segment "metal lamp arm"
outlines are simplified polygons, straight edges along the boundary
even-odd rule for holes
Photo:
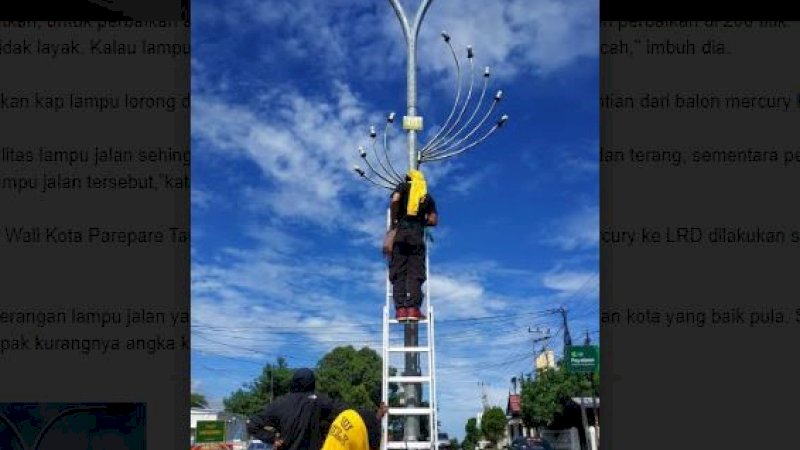
[[[440,148],[433,150],[426,155],[426,159],[438,156],[451,150],[461,144],[469,138],[479,130],[490,116],[499,101],[495,99],[489,107],[481,121],[466,135],[448,147],[444,149]]]
[[[450,133],[458,126],[462,118],[471,99],[474,86],[475,73],[474,72],[474,63],[473,58],[469,57],[470,69],[470,82],[469,87],[466,98],[458,115],[455,121],[451,124],[449,129],[439,138],[443,140],[449,139],[452,137]],[[470,49],[470,56],[471,56],[471,47]]]
[[[427,158],[423,161],[426,162],[435,161],[449,158],[455,156],[464,152],[480,144],[502,126],[502,122],[497,124],[496,124],[482,137],[480,139],[465,147],[446,154],[439,154],[433,157]]]
[[[473,112],[469,118],[460,129],[450,136],[446,140],[429,147],[422,152],[423,156],[436,152],[438,150],[443,148],[463,133],[472,122],[482,106],[488,86],[489,79],[488,72],[488,68],[487,66],[482,89],[479,99]]]
[[[456,95],[454,103],[450,113],[442,126],[428,143],[420,150],[424,153],[426,150],[434,145],[448,126],[456,110],[459,103],[462,83],[461,82],[461,68],[457,56],[448,36],[443,31],[443,35],[453,57],[457,72],[456,91]]]
[[[403,180],[398,175],[394,174],[384,165],[376,148],[377,146],[377,140],[376,136],[372,136],[372,151],[375,158],[382,169],[386,177],[380,177],[391,184],[393,182],[398,183]],[[387,177],[393,179],[391,180],[387,179]],[[387,158],[388,161],[388,155]]]
[[[383,143],[384,155],[386,159],[388,165],[392,172],[398,180],[402,180],[402,176],[397,172],[393,166],[389,155],[388,144],[388,132],[391,124],[393,120],[394,113],[392,113],[385,126]]]

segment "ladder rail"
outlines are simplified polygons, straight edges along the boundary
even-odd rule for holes
[[[432,450],[438,450],[438,407],[436,395],[435,356],[435,345],[434,324],[435,320],[434,309],[431,302],[430,284],[430,247],[426,241],[425,261],[426,269],[426,283],[425,281],[427,312],[428,319],[427,328],[427,345],[430,350],[428,353],[428,373],[430,377],[429,390],[429,404],[431,411],[429,418],[429,440],[432,445]]]
[[[391,289],[389,277],[389,270],[388,266],[386,270],[385,293],[385,303],[383,309],[383,342],[382,354],[383,358],[382,371],[382,400],[387,407],[389,406],[389,385],[388,381],[389,375],[389,325],[390,303]],[[388,412],[382,417],[381,450],[388,450],[389,416]],[[387,231],[390,227],[391,215],[390,209],[387,207],[386,218],[386,225]]]
[[[432,426],[433,434],[434,450],[438,450],[439,446],[438,437],[438,413],[437,382],[436,374],[435,327],[435,313],[433,305],[429,305],[430,322],[429,329],[429,340],[430,350],[429,354],[430,360],[429,373],[431,377],[431,386],[430,391],[432,418],[433,428]]]
[[[388,316],[389,312],[388,306],[383,306],[383,347],[382,352],[383,356],[382,373],[382,401],[388,408],[389,402],[389,391],[388,387],[389,365],[389,354],[388,350],[389,332]],[[381,443],[382,450],[387,450],[389,417],[387,412],[382,418],[382,429],[385,430],[382,434]]]
[[[432,369],[432,358],[433,350],[431,346],[431,324],[434,319],[431,315],[432,310],[429,302],[428,301],[427,310],[427,314],[429,318],[429,322],[427,327],[428,337],[428,345],[431,350],[427,354],[428,372],[431,380],[428,386],[428,390],[429,404],[431,412],[428,417],[429,423],[429,431],[431,435],[428,440],[433,443],[432,445],[433,449],[436,449],[435,440],[436,426],[435,428],[434,415],[435,401],[432,393],[435,391],[435,382]]]

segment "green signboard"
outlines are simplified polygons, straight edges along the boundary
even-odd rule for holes
[[[221,421],[197,421],[196,429],[195,442],[200,443],[208,443],[225,442],[225,422]]]
[[[594,373],[598,371],[599,367],[599,354],[597,346],[572,346],[567,348],[567,367],[570,372],[587,373]]]

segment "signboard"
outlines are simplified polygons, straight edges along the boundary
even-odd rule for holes
[[[197,421],[196,428],[196,434],[195,443],[210,443],[225,442],[225,422],[221,421]]]
[[[408,130],[421,131],[423,128],[423,118],[420,116],[403,116],[403,129]]]
[[[567,348],[567,368],[569,372],[588,373],[594,373],[598,371],[599,367],[599,354],[597,346],[572,346]]]

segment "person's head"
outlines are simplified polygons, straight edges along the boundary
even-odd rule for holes
[[[313,392],[315,388],[315,377],[313,371],[306,368],[302,368],[295,371],[291,380],[289,388],[290,392],[298,392],[302,393],[309,392]]]

